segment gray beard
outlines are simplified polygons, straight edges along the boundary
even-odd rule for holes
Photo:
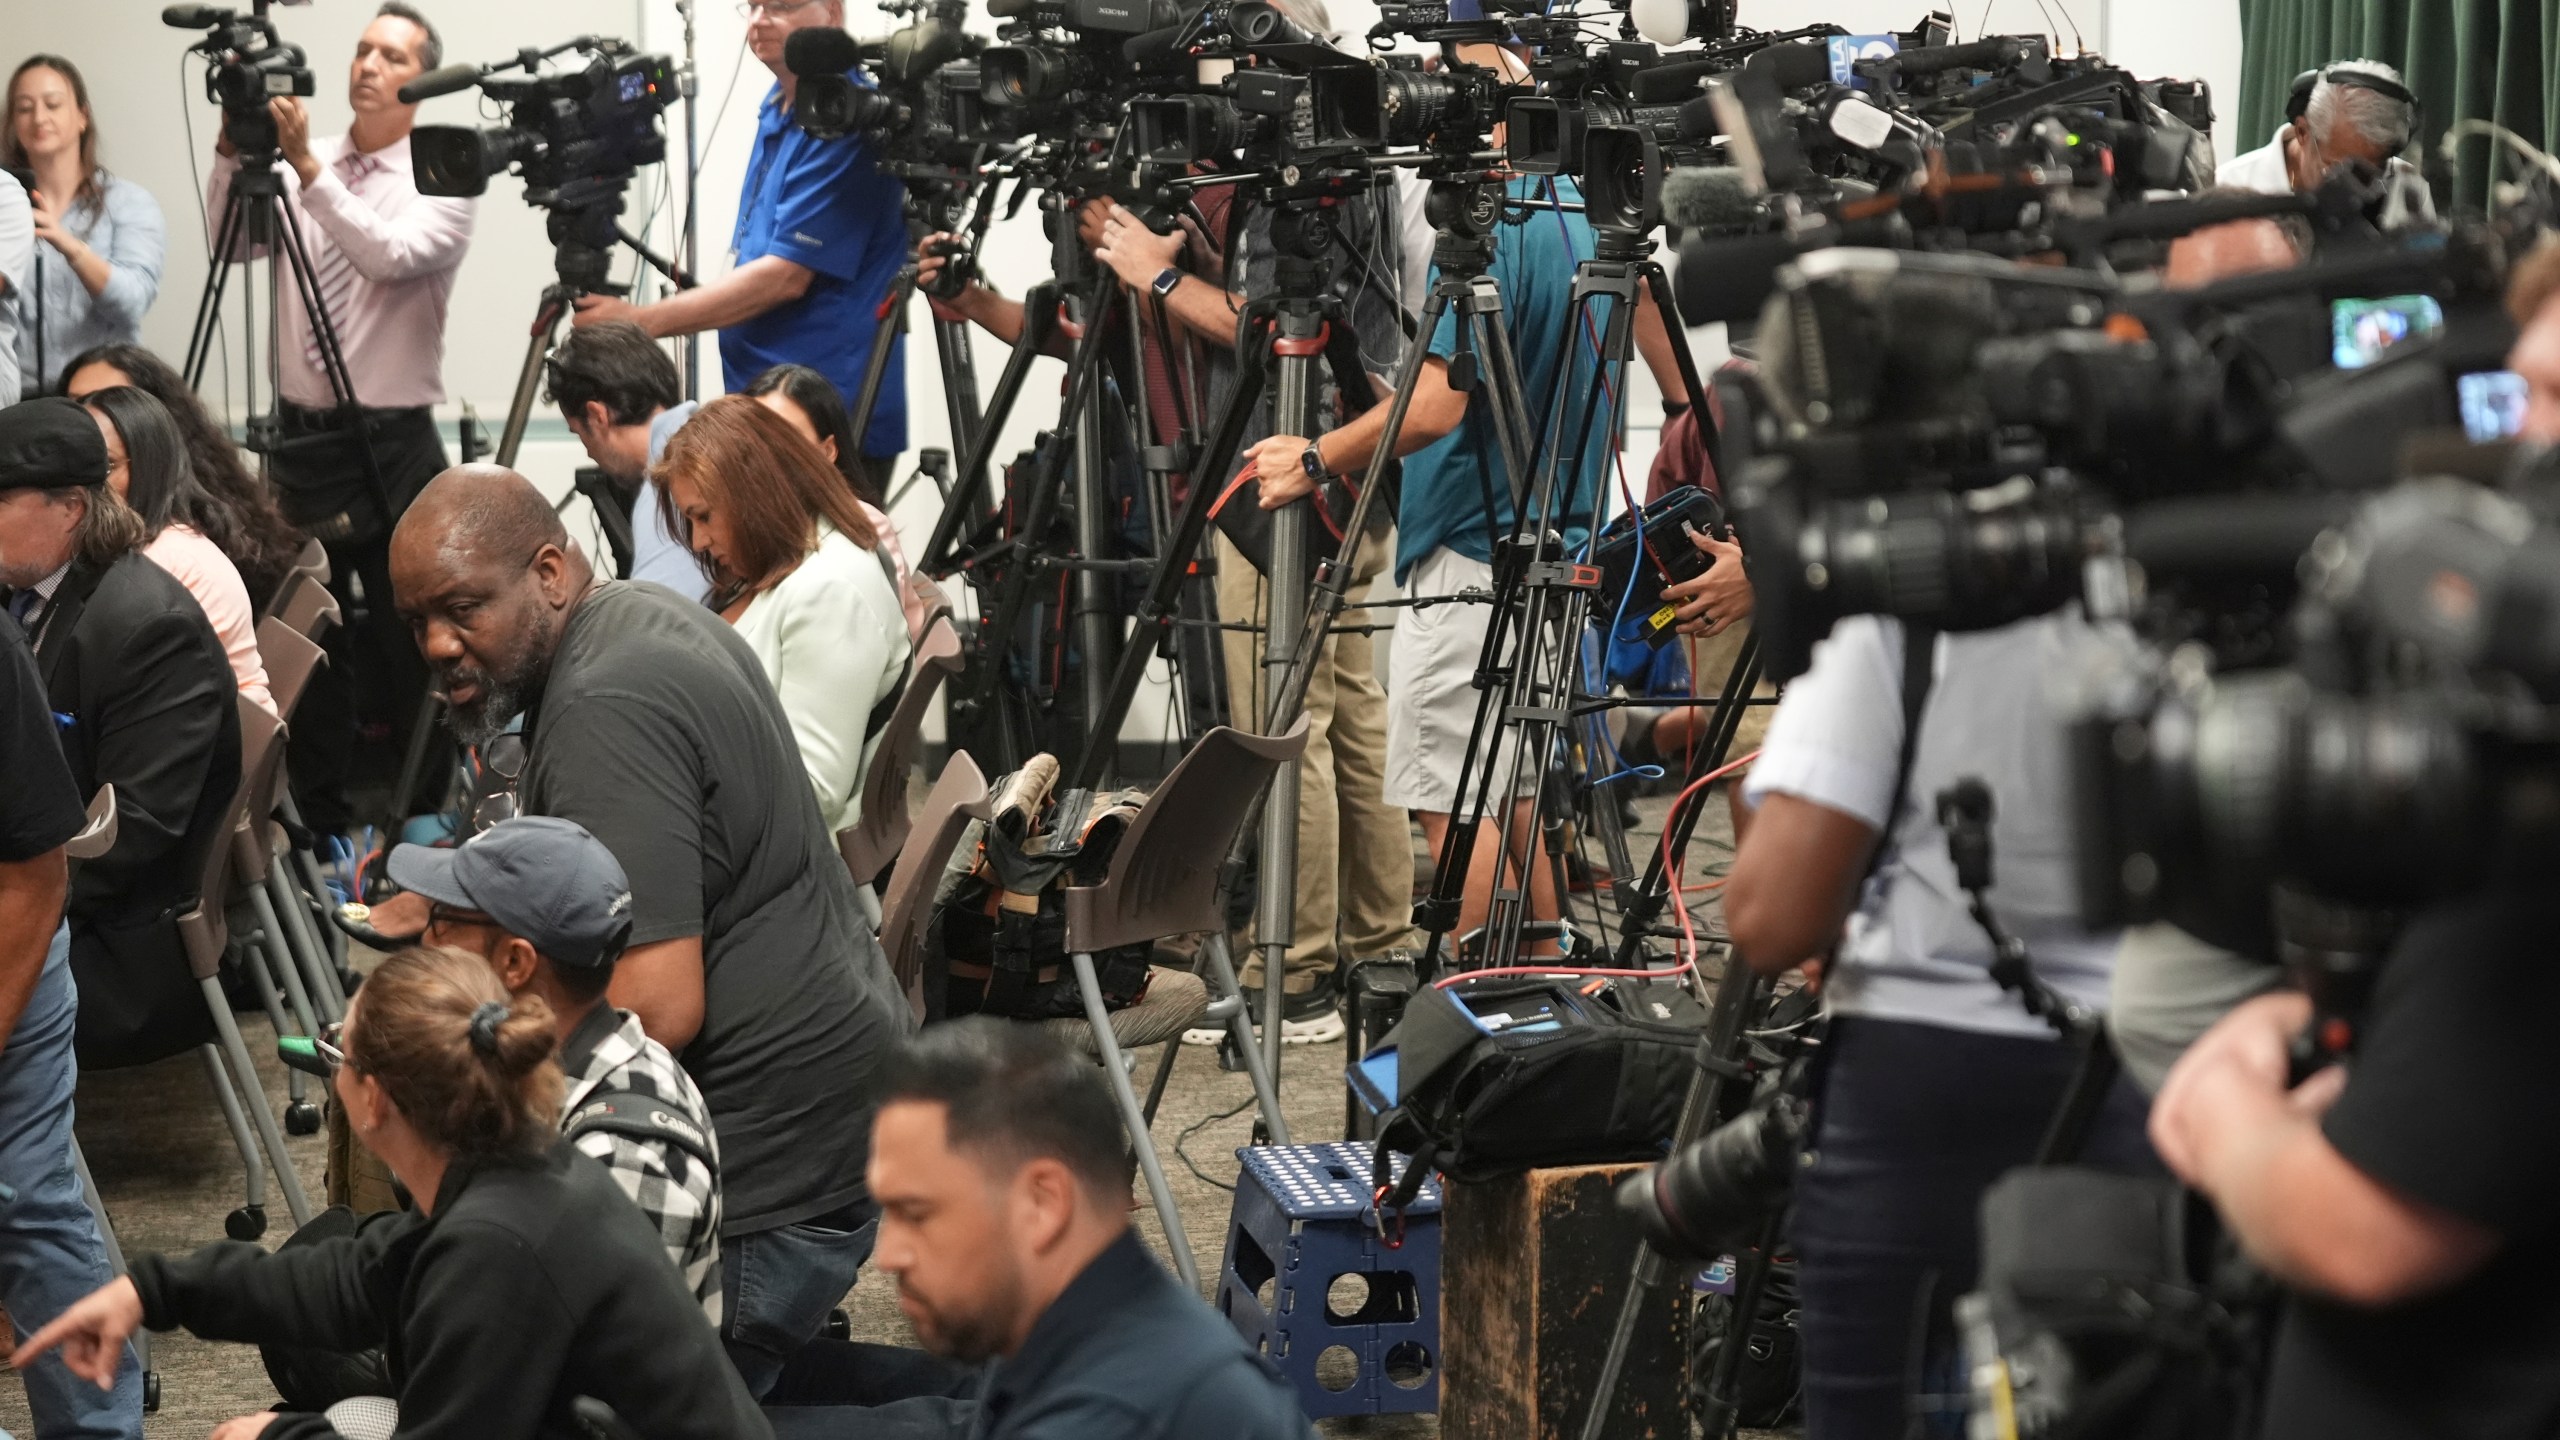
[[[496,681],[493,676],[483,687],[480,696],[468,707],[447,706],[447,723],[458,742],[477,749],[497,737],[524,708],[524,686]]]

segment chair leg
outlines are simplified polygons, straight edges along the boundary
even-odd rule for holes
[[[1205,977],[1212,996],[1212,1011],[1224,1007],[1226,1025],[1238,1052],[1243,1058],[1271,1144],[1286,1146],[1293,1143],[1263,1051],[1257,1042],[1228,949],[1228,940],[1224,933],[1211,933],[1203,944],[1209,970]]]
[[[1197,1266],[1168,1183],[1110,1023],[1091,953],[1074,953],[1071,958],[1089,1022],[1093,1028],[1102,1063],[1120,1109],[1183,1284],[1197,1294],[1200,1285]]]
[[[244,1207],[254,1211],[263,1211],[266,1198],[265,1163],[256,1138],[242,1109],[239,1094],[231,1082],[218,1047],[209,1043],[199,1048],[215,1098],[242,1158],[245,1176]]]
[[[330,906],[330,891],[317,858],[310,849],[295,849],[293,853],[300,880],[313,905],[324,911]],[[346,936],[323,917],[314,920],[313,926],[326,946],[331,967],[340,971],[344,970]],[[288,780],[279,785],[280,812],[289,824],[298,830],[304,829]]]
[[[295,1032],[295,1026],[290,1019],[267,953],[257,943],[243,943],[236,951],[241,967],[259,994],[262,1006],[276,1034],[280,1036]],[[290,1103],[301,1104],[306,1100],[303,1072],[288,1069],[286,1076]]]
[[[344,1018],[344,998],[325,951],[314,932],[312,918],[290,880],[280,857],[271,860],[266,887],[284,924],[287,949],[296,958],[320,1020],[331,1024]]]
[[[271,898],[263,884],[248,886],[248,895],[261,932],[261,945],[290,1002],[293,1015],[304,1034],[317,1035],[322,1026]]]
[[[257,1073],[244,1039],[222,995],[217,980],[209,976],[202,981],[220,1036],[225,1059],[241,1084],[241,1100],[251,1116],[270,1157],[276,1177],[297,1227],[308,1221],[313,1210],[296,1173],[283,1133],[258,1081]]]
[[[83,1200],[95,1219],[106,1251],[112,1275],[121,1279],[129,1273],[129,1268],[101,1194],[75,1136],[72,1142],[71,1157],[82,1191]],[[131,1338],[142,1371],[150,1372],[150,1332],[144,1328],[137,1328]]]

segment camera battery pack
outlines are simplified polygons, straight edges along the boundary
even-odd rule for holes
[[[1627,627],[1647,645],[1658,648],[1670,642],[1677,625],[1677,606],[1663,595],[1668,587],[1696,577],[1712,567],[1713,557],[1697,549],[1690,539],[1691,533],[1724,535],[1724,514],[1716,497],[1695,486],[1682,486],[1663,495],[1636,515],[1622,516],[1603,530],[1592,556],[1603,573],[1603,589],[1594,613],[1626,620]]]

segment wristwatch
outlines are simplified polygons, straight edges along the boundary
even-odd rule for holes
[[[1160,298],[1167,298],[1177,288],[1184,274],[1176,267],[1168,266],[1159,273],[1151,283],[1150,287],[1154,295]]]
[[[1323,460],[1319,443],[1310,440],[1302,452],[1301,461],[1302,467],[1310,480],[1320,486],[1332,473]]]

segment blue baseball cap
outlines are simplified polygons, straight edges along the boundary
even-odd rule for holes
[[[611,965],[626,946],[632,925],[633,900],[625,872],[604,844],[574,822],[547,816],[523,816],[505,820],[449,849],[402,843],[388,857],[388,872],[395,884],[438,903],[480,911],[558,965],[587,970]]]

